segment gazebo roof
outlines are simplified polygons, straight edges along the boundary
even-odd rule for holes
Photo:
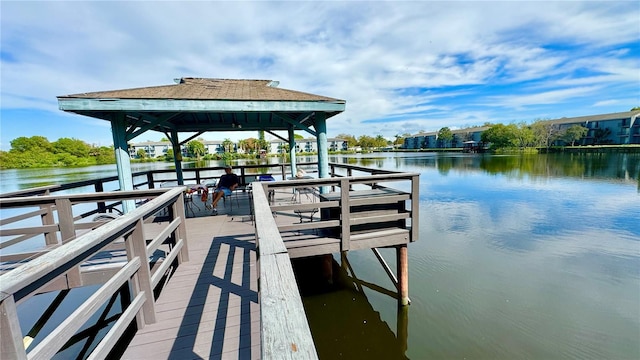
[[[176,84],[119,90],[82,93],[57,97],[60,110],[111,121],[118,116],[123,116],[129,129],[185,132],[265,130],[287,130],[292,124],[295,128],[306,129],[314,125],[314,119],[317,113],[322,112],[327,119],[345,110],[345,101],[338,99],[291,90],[278,88],[278,82],[267,80],[247,80],[195,78],[176,79]]]

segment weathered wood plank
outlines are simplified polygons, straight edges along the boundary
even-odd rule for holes
[[[341,248],[339,242],[334,244],[329,244],[312,246],[304,247],[293,247],[289,250],[289,254],[290,258],[297,258],[336,253],[340,252]]]
[[[280,238],[280,234],[272,215],[271,209],[268,204],[267,198],[265,193],[263,187],[259,186],[253,190],[255,220],[256,224],[265,224],[261,226],[261,231],[256,236],[257,245],[261,256],[266,255],[280,253],[286,253],[287,250],[282,241],[269,241],[275,239]]]
[[[0,300],[0,359],[10,359],[27,360],[27,355],[23,343],[21,330],[18,317],[16,305],[13,296],[6,294],[0,294],[2,297]]]
[[[40,208],[40,209],[21,214],[15,216],[3,218],[0,218],[0,226],[4,226],[9,224],[36,216],[46,214],[49,210],[45,208]],[[6,194],[1,194],[4,195]]]
[[[356,225],[376,223],[387,222],[401,220],[410,218],[410,213],[397,213],[392,214],[366,216],[352,217],[348,223],[352,225]]]
[[[260,255],[261,307],[262,333],[261,338],[263,359],[317,359],[315,347],[308,325],[303,306],[298,290],[288,254],[283,254]]]
[[[377,237],[386,237],[397,236],[406,237],[406,240],[408,240],[408,236],[409,230],[400,228],[394,228],[390,229],[387,229],[360,233],[356,234],[352,234],[351,239],[353,241],[357,241],[364,240]]]
[[[88,320],[95,311],[99,310],[103,303],[111,297],[140,267],[141,263],[140,258],[136,258],[130,262],[113,278],[106,283],[82,304],[53,331],[32,350],[29,353],[29,359],[51,359],[76,331]]]
[[[87,359],[90,360],[98,360],[105,359],[126,330],[129,325],[146,300],[146,296],[145,293],[141,293],[136,296],[113,326],[92,352]]]
[[[287,225],[279,225],[278,228],[282,233],[286,232],[304,230],[314,229],[337,228],[341,225],[339,220],[321,220],[319,221],[308,222],[302,223],[295,223]]]

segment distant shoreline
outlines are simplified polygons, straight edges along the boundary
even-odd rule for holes
[[[549,153],[560,153],[564,152],[571,153],[640,153],[640,144],[629,144],[627,145],[597,145],[575,146],[553,147],[548,149],[544,148],[538,149],[540,154]],[[463,148],[430,148],[428,149],[398,149],[393,152],[408,152],[412,153],[417,152],[463,152]],[[491,150],[484,152],[490,154]],[[517,154],[517,151],[512,152]]]

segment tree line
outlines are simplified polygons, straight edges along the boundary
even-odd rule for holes
[[[482,133],[481,140],[486,143],[491,143],[491,148],[518,148],[522,149],[531,147],[540,148],[548,148],[556,143],[561,142],[565,145],[569,145],[574,146],[576,142],[586,136],[588,129],[583,126],[575,124],[562,130],[559,125],[551,123],[548,121],[537,121],[532,124],[521,123],[508,125],[500,124],[493,125]],[[596,143],[603,143],[608,134],[603,133],[595,138]]]
[[[75,167],[108,164],[115,163],[115,156],[113,147],[99,146],[90,145],[81,140],[70,138],[61,138],[51,143],[46,137],[40,136],[33,136],[31,137],[19,137],[11,141],[11,149],[8,151],[0,151],[0,168],[33,168],[56,167]]]
[[[31,137],[18,137],[10,142],[11,147],[9,151],[0,151],[0,169],[19,168],[75,167],[109,164],[115,163],[114,146],[95,146],[74,138],[61,138],[52,142],[43,136],[33,136]],[[224,154],[206,154],[206,148],[201,139],[189,141],[186,146],[188,156],[197,159],[231,159],[241,157],[254,157],[264,151],[268,152],[270,148],[269,142],[265,139],[264,131],[260,131],[257,138],[252,137],[240,140],[236,143],[227,138],[222,143]],[[391,144],[382,136],[373,137],[364,135],[357,138],[353,135],[341,134],[337,137],[345,140],[350,148],[360,147],[366,150],[374,148],[381,148]],[[173,149],[169,149],[165,155],[152,159],[144,150],[140,149],[136,154],[137,161],[174,161]],[[404,138],[396,136],[395,144],[402,144]],[[288,154],[289,144],[283,144],[283,152]],[[303,135],[295,134],[296,140],[304,139]],[[237,149],[242,149],[245,154],[238,154]],[[170,141],[165,138],[160,141]]]

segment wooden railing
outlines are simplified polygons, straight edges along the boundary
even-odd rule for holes
[[[362,228],[388,228],[385,234],[389,244],[382,240],[378,246],[390,245],[394,242],[413,242],[419,238],[418,214],[419,204],[419,173],[403,173],[357,167],[346,165],[332,164],[332,178],[291,180],[261,183],[266,192],[299,191],[303,189],[318,189],[320,201],[312,202],[275,202],[270,206],[271,212],[290,211],[308,211],[316,208],[321,215],[313,221],[282,225],[277,228],[282,232],[289,231],[318,230],[336,234],[340,238],[339,251],[358,249],[351,244],[356,232],[363,233]],[[356,171],[361,172],[366,171],[378,175],[351,175]],[[407,241],[391,239],[396,235],[403,238],[408,235]],[[405,232],[394,232],[389,229],[394,227]],[[295,256],[307,256],[312,254],[300,253]],[[337,168],[343,170],[343,174],[336,172]]]
[[[133,289],[131,301],[119,318],[89,356],[90,359],[101,359],[108,355],[134,318],[138,327],[155,322],[155,302],[153,292],[174,262],[188,261],[188,254],[184,211],[183,188],[175,188],[167,190],[153,190],[111,193],[37,196],[0,199],[0,209],[38,207],[42,210],[32,211],[28,215],[57,218],[59,222],[37,227],[2,229],[3,235],[15,235],[22,238],[38,233],[51,235],[51,239],[57,238],[59,245],[37,254],[32,254],[33,259],[0,276],[0,342],[2,359],[48,359],[55,355],[86,321],[110,298],[124,286]],[[117,245],[123,239],[127,257],[112,271],[104,271],[109,274],[100,288],[33,348],[27,351],[18,319],[17,304],[57,283],[63,282],[67,287],[83,285],[82,264],[96,254]],[[99,225],[91,223],[77,224],[73,215],[72,204],[84,202],[118,201],[145,198],[146,202],[129,213]],[[153,219],[158,212],[166,210],[168,218],[164,226],[153,239],[148,239],[145,233],[145,222]],[[150,265],[149,258],[163,244],[168,250],[162,261]],[[17,221],[20,215],[10,219],[3,219],[3,225]],[[76,230],[95,229],[76,237]]]
[[[135,292],[133,301],[95,350],[90,358],[100,358],[108,353],[134,316],[139,328],[154,321],[154,303],[152,290],[174,260],[183,261],[188,259],[184,226],[183,187],[153,190],[163,182],[176,180],[173,170],[134,173],[134,186],[147,189],[129,192],[104,192],[96,194],[52,195],[61,191],[89,186],[99,193],[118,179],[113,177],[27,190],[1,195],[0,208],[25,206],[37,209],[21,215],[0,219],[2,226],[31,217],[40,218],[41,224],[25,230],[1,229],[0,235],[16,237],[1,245],[5,247],[39,236],[44,237],[48,251],[2,256],[2,261],[33,260],[0,277],[0,320],[2,353],[0,358],[27,358],[27,352],[24,347],[15,305],[35,293],[44,291],[58,280],[70,285],[82,283],[81,263],[102,249],[107,249],[119,239],[125,239],[128,262],[112,275],[94,296],[28,353],[28,358],[46,358],[58,351],[89,315],[106,299],[124,284],[131,283]],[[360,226],[395,223],[402,232],[378,231],[378,238],[369,241],[367,246],[387,246],[401,242],[405,243],[418,240],[419,175],[340,164],[330,163],[330,178],[264,182],[253,188],[253,201],[258,249],[259,286],[262,323],[262,358],[317,358],[291,266],[289,252],[279,232],[316,229],[337,233],[340,240],[336,251],[358,250],[358,235],[353,231]],[[317,188],[323,200],[313,203],[269,204],[266,193],[284,188],[291,189]],[[298,210],[302,211],[316,208],[323,214],[318,221],[278,226],[271,214],[278,211]],[[117,209],[122,200],[138,199],[141,206],[129,213],[105,224],[86,220],[89,216]],[[237,166],[244,183],[257,174],[278,174],[285,180],[289,164]],[[144,223],[167,207],[170,218],[166,227],[145,247]],[[184,169],[184,182],[201,183],[222,173],[223,167]],[[171,251],[162,263],[154,269],[145,258],[168,240],[171,244]],[[395,211],[363,211],[359,214],[352,213],[355,208],[380,205]],[[86,211],[73,216],[72,205],[82,203],[96,204]],[[355,193],[362,190],[376,191],[384,196],[357,197]],[[81,235],[77,233],[96,229]],[[299,251],[298,256],[308,255]]]
[[[265,190],[258,185],[254,190],[255,219],[258,260],[259,284],[259,298],[261,318],[261,359],[317,359],[317,355],[288,253],[270,211]]]
[[[337,164],[331,164],[331,178],[260,182],[253,185],[253,202],[255,218],[259,279],[259,299],[261,315],[262,359],[283,358],[313,359],[317,357],[290,260],[294,256],[306,256],[351,250],[359,247],[350,241],[360,236],[352,233],[352,229],[360,225],[376,228],[376,224],[394,224],[402,235],[398,238],[393,230],[385,229],[379,238],[369,238],[368,246],[391,246],[418,240],[419,175],[414,173],[403,173]],[[294,232],[312,229],[333,231],[340,238],[337,249],[326,247],[318,253],[305,249],[296,255],[288,247],[288,242],[282,238],[281,232]],[[315,221],[288,225],[278,225],[271,214],[283,211],[303,211],[316,208],[324,215]],[[316,202],[294,202],[286,205],[268,198],[275,191],[286,192],[293,195],[298,190],[315,188],[325,200]],[[356,216],[350,211],[369,207],[378,208],[373,211],[364,211]],[[357,194],[363,191],[378,195],[358,198]],[[354,177],[353,173],[363,173],[368,175]],[[393,211],[379,210],[381,205]],[[411,202],[405,210],[406,201]],[[316,238],[313,243],[319,244]]]

